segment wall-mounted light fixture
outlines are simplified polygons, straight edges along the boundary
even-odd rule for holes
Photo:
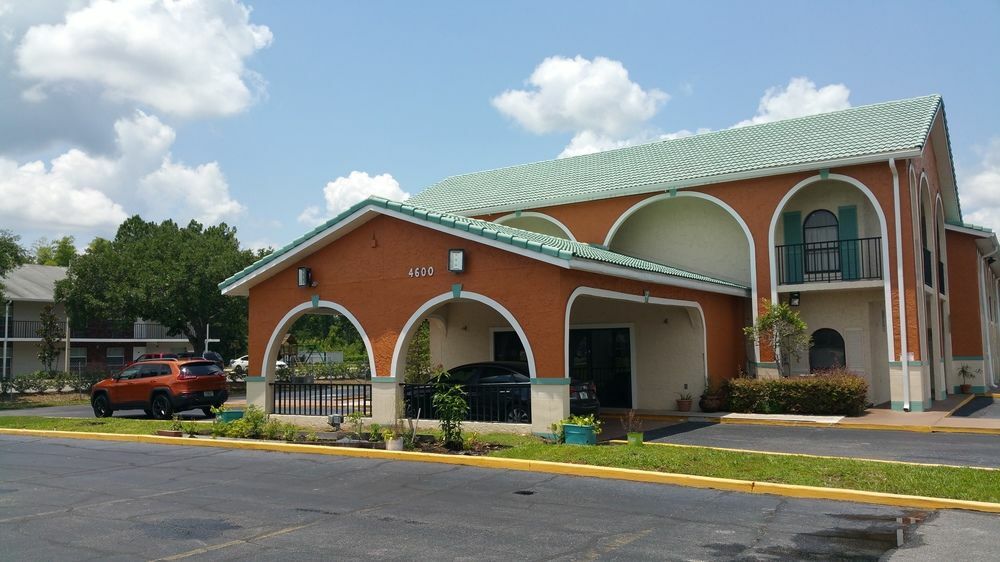
[[[800,292],[792,292],[789,296],[789,305],[796,307],[800,305]]]
[[[308,287],[312,286],[312,279],[311,268],[307,267],[299,267],[297,271],[297,283],[298,287]]]
[[[455,273],[460,273],[464,272],[465,266],[465,254],[464,249],[450,249],[448,253],[448,271]]]

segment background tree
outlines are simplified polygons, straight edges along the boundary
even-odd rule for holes
[[[75,244],[75,240],[73,236],[65,236],[56,241],[50,242],[45,238],[38,239],[33,246],[35,257],[35,263],[40,265],[59,266],[67,267],[77,255]]]
[[[29,261],[29,256],[25,249],[20,245],[20,237],[8,230],[4,230],[0,229],[0,314],[3,314],[3,305],[6,301],[3,291],[3,287],[2,278],[6,276],[9,272],[26,263]]]
[[[784,303],[772,303],[765,299],[763,303],[764,313],[759,316],[754,326],[744,328],[744,333],[755,343],[766,345],[774,351],[779,371],[783,376],[789,376],[791,372],[790,358],[798,359],[801,353],[809,348],[811,343],[810,338],[807,334],[807,325],[789,305]]]
[[[38,346],[39,350],[37,356],[45,371],[53,371],[53,365],[58,356],[60,349],[60,343],[64,337],[62,322],[53,311],[53,307],[50,303],[43,306],[39,316],[40,324],[37,334],[40,339]]]
[[[207,325],[211,325],[211,337],[220,339],[222,344],[214,348],[227,357],[243,354],[247,344],[247,304],[245,298],[222,296],[217,284],[262,257],[262,253],[240,248],[235,229],[224,224],[206,227],[195,221],[182,228],[170,220],[157,224],[133,215],[120,226],[113,240],[94,239],[85,254],[75,258],[70,264],[66,279],[57,283],[56,298],[65,304],[72,324],[80,327],[90,319],[116,319],[129,324],[135,319],[154,321],[164,325],[170,334],[185,336],[196,351],[204,349]]]

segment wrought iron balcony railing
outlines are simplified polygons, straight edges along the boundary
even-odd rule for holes
[[[830,282],[872,280],[882,279],[881,237],[873,237],[813,243],[784,245],[776,246],[776,265],[778,284],[785,285],[818,282]]]

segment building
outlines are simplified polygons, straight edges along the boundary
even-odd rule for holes
[[[169,335],[164,327],[157,323],[129,320],[121,322],[110,320],[92,322],[85,326],[69,327],[63,306],[55,302],[55,283],[66,276],[66,267],[36,265],[24,265],[11,272],[3,279],[4,293],[9,302],[5,319],[0,316],[0,335],[7,350],[7,374],[13,376],[34,372],[43,368],[37,357],[41,338],[37,335],[41,324],[40,315],[45,305],[53,305],[65,333],[68,329],[69,337],[63,340],[62,350],[55,363],[56,368],[70,372],[93,371],[104,372],[115,371],[145,352],[172,352],[190,350],[190,345],[186,337]]]
[[[578,156],[450,177],[401,204],[372,197],[219,284],[223,293],[250,297],[250,400],[273,409],[273,366],[281,336],[296,318],[310,312],[340,313],[351,319],[365,340],[373,372],[371,398],[375,421],[391,421],[408,344],[418,323],[430,321],[432,355],[446,368],[476,360],[524,358],[531,368],[531,429],[541,431],[568,413],[569,376],[595,380],[604,406],[672,411],[677,393],[700,394],[708,382],[733,377],[742,369],[760,376],[778,376],[772,351],[750,345],[740,331],[758,316],[765,300],[791,302],[807,323],[816,345],[793,364],[793,372],[805,373],[840,364],[869,380],[871,402],[906,411],[922,411],[957,390],[962,364],[977,372],[973,387],[983,392],[1000,378],[996,318],[999,245],[993,232],[963,223],[942,98],[932,95]]]

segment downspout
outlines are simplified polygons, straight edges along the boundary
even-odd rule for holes
[[[980,302],[981,326],[981,333],[985,345],[984,366],[987,375],[991,380],[994,376],[993,363],[993,359],[991,345],[992,334],[990,317],[991,311],[987,303],[988,292],[989,290],[986,286],[986,272],[989,266],[984,266],[986,256],[977,261],[977,270]],[[991,252],[991,255],[997,252]]]
[[[910,380],[908,354],[907,330],[903,272],[902,245],[901,219],[900,188],[898,174],[894,158],[890,158],[888,163],[893,177],[894,209],[896,248],[897,297],[900,321],[900,360],[903,373],[903,410],[907,412],[911,411],[910,394]]]

